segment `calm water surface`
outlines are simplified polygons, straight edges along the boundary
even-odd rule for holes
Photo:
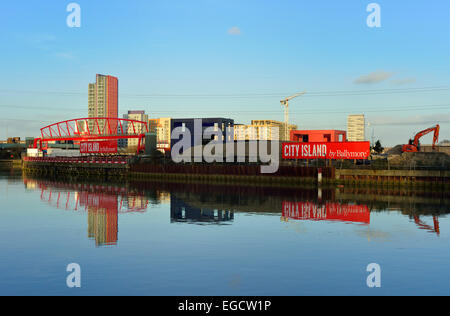
[[[110,295],[331,295],[450,294],[450,204],[448,192],[428,194],[404,191],[337,189],[330,190],[304,189],[283,189],[159,183],[96,183],[38,179],[2,174],[0,180],[0,295]],[[67,265],[73,262],[81,265],[82,287],[77,290],[66,287]],[[381,288],[368,288],[366,266],[372,262],[380,264],[382,271]]]

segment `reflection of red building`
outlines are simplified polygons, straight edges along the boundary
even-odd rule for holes
[[[367,205],[359,205],[343,204],[332,202],[328,202],[323,204],[319,204],[311,202],[292,202],[284,201],[282,207],[282,216],[285,218],[289,218],[297,220],[328,220],[332,221],[355,222],[369,224],[370,222],[370,211]]]
[[[336,130],[291,130],[290,135],[290,140],[297,142],[343,142],[347,141],[346,131]]]
[[[118,237],[118,196],[114,195],[86,192],[80,192],[80,205],[87,207],[88,213],[88,238],[94,238],[97,246],[108,245],[113,245],[117,243]]]

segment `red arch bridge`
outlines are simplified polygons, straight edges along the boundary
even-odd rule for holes
[[[138,153],[145,148],[144,142],[145,134],[149,132],[148,123],[142,121],[120,118],[91,117],[93,118],[82,118],[63,121],[49,125],[45,127],[41,128],[41,137],[34,140],[33,148],[43,149],[47,147],[48,142],[59,141],[72,141],[75,143],[80,142],[101,141],[125,139],[138,139],[137,151]]]

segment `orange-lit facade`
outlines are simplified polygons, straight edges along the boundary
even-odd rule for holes
[[[106,86],[106,107],[107,117],[116,118],[118,117],[118,78],[116,77],[110,76],[106,76],[107,85]]]
[[[96,77],[96,82],[89,84],[88,95],[88,117],[99,117],[118,118],[118,78],[113,76],[97,74]],[[92,130],[94,127],[93,125],[88,127]],[[112,126],[113,129],[116,129],[116,126]],[[100,126],[101,130],[104,126]]]
[[[338,130],[291,130],[290,133],[290,141],[301,142],[347,142],[347,135],[346,131]]]

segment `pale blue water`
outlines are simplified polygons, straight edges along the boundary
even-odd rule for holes
[[[322,201],[313,190],[302,192],[277,191],[272,196],[270,189],[260,193],[248,193],[244,189],[200,187],[192,188],[188,185],[179,185],[174,188],[160,184],[135,185],[128,184],[78,188],[69,183],[26,179],[4,175],[0,179],[0,295],[286,295],[401,295],[420,294],[431,295],[450,294],[450,223],[446,196],[415,201],[414,195],[405,199],[407,207],[403,208],[392,202],[380,208],[372,203],[343,200],[343,195],[324,192]],[[360,212],[370,208],[370,225],[360,221],[341,221],[351,219],[345,214],[338,220],[287,219],[282,215],[283,205],[294,202],[300,205],[323,205],[328,202],[347,207],[356,204]],[[81,288],[68,288],[66,284],[66,266],[73,261],[81,266]],[[368,288],[366,284],[366,266],[373,261],[381,266],[381,288]],[[422,223],[428,225],[427,229],[421,229],[407,213],[416,208]],[[439,214],[439,235],[434,229],[432,213]]]

